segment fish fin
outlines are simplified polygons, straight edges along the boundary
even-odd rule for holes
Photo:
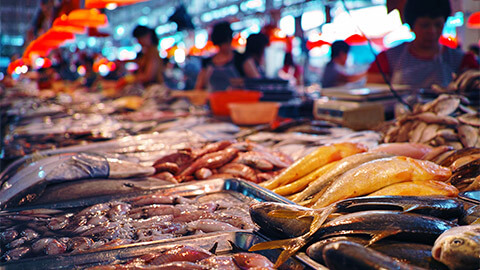
[[[403,212],[409,212],[419,209],[424,209],[428,208],[427,206],[415,204],[416,205],[407,205],[404,207],[403,208]]]
[[[218,242],[215,242],[213,246],[211,246],[213,247],[209,249],[209,253],[210,251],[211,253],[217,255],[215,253],[218,246]]]
[[[236,253],[245,252],[245,250],[239,247],[233,242],[231,240],[227,240],[231,246],[233,252]]]
[[[385,231],[377,234],[373,234],[373,236],[372,238],[366,246],[368,247],[369,246],[376,242],[389,236],[397,234],[403,231],[401,230],[396,230],[394,231]]]
[[[314,233],[318,231],[328,217],[335,209],[335,205],[334,203],[320,212],[316,211],[303,211],[309,213],[314,218],[311,224],[309,232],[299,237],[288,239],[282,240],[278,240],[267,242],[259,243],[251,247],[248,251],[255,251],[267,249],[283,248],[284,249],[278,257],[274,267],[277,268],[285,262],[290,257],[305,245],[310,239]]]
[[[480,224],[480,218],[477,219],[468,225]]]
[[[282,248],[284,249],[278,257],[274,267],[276,269],[291,257],[295,253],[307,243],[308,239],[303,236],[290,239],[278,240],[266,242],[259,243],[252,246],[248,251],[256,251],[270,249]]]
[[[310,217],[315,215],[316,214],[312,213],[313,211],[293,210],[281,209],[277,209],[279,210],[273,210],[268,213],[268,216],[279,218],[298,219],[305,217]]]

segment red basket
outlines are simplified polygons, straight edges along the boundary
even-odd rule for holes
[[[230,115],[230,111],[228,105],[228,104],[233,103],[253,103],[258,102],[262,95],[262,93],[257,91],[237,90],[226,90],[228,91],[217,92],[211,93],[209,97],[210,106],[212,111],[214,115],[222,116],[226,116]]]

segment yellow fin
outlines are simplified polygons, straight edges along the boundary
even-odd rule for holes
[[[273,210],[268,213],[268,216],[279,218],[298,219],[306,217],[312,217],[316,214],[312,212],[314,211],[291,210],[283,209],[279,209],[277,210]]]
[[[389,236],[397,234],[403,231],[401,230],[397,230],[393,231],[386,231],[376,234],[374,234],[372,238],[367,245],[367,246],[371,245],[376,242]]]

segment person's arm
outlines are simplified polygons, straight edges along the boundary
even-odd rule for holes
[[[374,60],[371,65],[368,71],[367,82],[368,83],[379,83],[384,84],[386,83],[384,79],[376,62]],[[389,65],[387,57],[385,52],[381,52],[377,57],[377,60],[379,64],[381,69],[385,74],[388,80],[391,78],[391,72],[389,68]]]
[[[206,68],[201,68],[200,72],[198,73],[195,85],[194,90],[205,90],[206,88],[206,84],[207,80],[206,76],[207,74]]]
[[[245,75],[248,78],[261,78],[261,76],[259,72],[258,71],[253,58],[248,58],[250,59],[245,60],[243,64],[243,67]]]

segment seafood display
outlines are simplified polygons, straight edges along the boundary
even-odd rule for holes
[[[248,205],[253,199],[240,194],[220,193],[206,194],[191,198],[173,195],[158,195],[154,193],[135,197],[128,197],[124,199],[91,205],[85,208],[49,209],[36,209],[11,212],[1,212],[0,219],[2,260],[7,261],[30,257],[69,253],[75,253],[115,247],[134,243],[156,241],[175,238],[187,235],[200,235],[213,232],[251,230],[255,227],[248,214]]]
[[[155,171],[152,167],[142,166],[132,162],[106,156],[95,153],[66,153],[38,159],[25,166],[12,175],[6,175],[2,180],[2,185],[0,191],[0,209],[10,206],[17,206],[34,200],[43,190],[46,185],[59,182],[73,181],[82,179],[105,178],[121,179],[125,178],[146,176],[153,175]]]
[[[418,104],[411,113],[400,116],[388,130],[384,138],[384,142],[404,142],[423,143],[435,146],[449,146],[455,149],[459,149],[469,147],[480,147],[480,115],[478,111],[468,107],[468,101],[460,96],[443,94],[434,100],[425,104]]]
[[[301,129],[302,125],[288,129],[286,132],[278,133],[262,131],[245,137],[247,140],[258,143],[271,149],[290,155],[295,161],[305,156],[314,151],[320,146],[344,142],[359,143],[364,145],[369,148],[373,148],[375,146],[381,141],[381,134],[373,131],[354,131],[350,129],[341,127],[331,127],[314,130],[309,130],[315,127],[313,122],[307,130]],[[312,134],[307,132],[316,132]]]
[[[363,145],[350,143],[338,143],[317,148],[314,152],[297,161],[282,173],[271,180],[260,184],[262,186],[288,198],[298,204],[315,208],[321,208],[343,199],[366,195],[374,196],[387,195],[444,195],[453,197],[460,193],[456,187],[447,182],[451,180],[452,172],[450,168],[441,166],[433,162],[404,156],[395,155],[404,151],[399,151],[397,145],[380,146],[370,151]],[[433,148],[426,147],[410,155],[416,157],[422,157],[433,152]]]
[[[258,183],[272,178],[290,165],[293,161],[286,155],[280,152],[270,150],[258,144],[247,142],[220,141],[215,143],[208,144],[201,148],[193,149],[183,149],[172,154],[166,155],[155,161],[154,166],[156,173],[155,177],[174,182],[183,182],[193,180],[201,180],[219,178],[238,178]]]
[[[253,206],[250,210],[252,219],[264,233],[274,232],[277,240],[254,245],[250,250],[255,251],[274,248],[284,248],[275,265],[280,265],[284,260],[305,246],[309,246],[306,252],[313,259],[333,269],[345,269],[353,265],[364,265],[365,269],[378,269],[371,267],[380,265],[389,269],[424,269],[423,267],[430,269],[469,269],[463,266],[461,255],[451,264],[443,264],[445,259],[439,259],[443,252],[445,257],[454,256],[454,247],[466,243],[461,249],[465,249],[465,260],[478,264],[478,234],[475,227],[462,229],[455,221],[463,215],[464,206],[460,201],[447,198],[433,197],[369,197],[349,199],[335,203],[326,208],[317,210],[298,206],[269,203],[261,203]],[[458,238],[458,243],[452,240],[451,234]],[[403,266],[397,266],[400,260]]]
[[[160,253],[154,254],[147,254],[140,257],[136,258],[125,264],[92,267],[87,269],[93,270],[112,269],[120,269],[140,267],[143,269],[220,269],[273,269],[273,263],[267,258],[260,254],[244,252],[222,255],[217,255],[207,250],[197,247],[178,245]]]

